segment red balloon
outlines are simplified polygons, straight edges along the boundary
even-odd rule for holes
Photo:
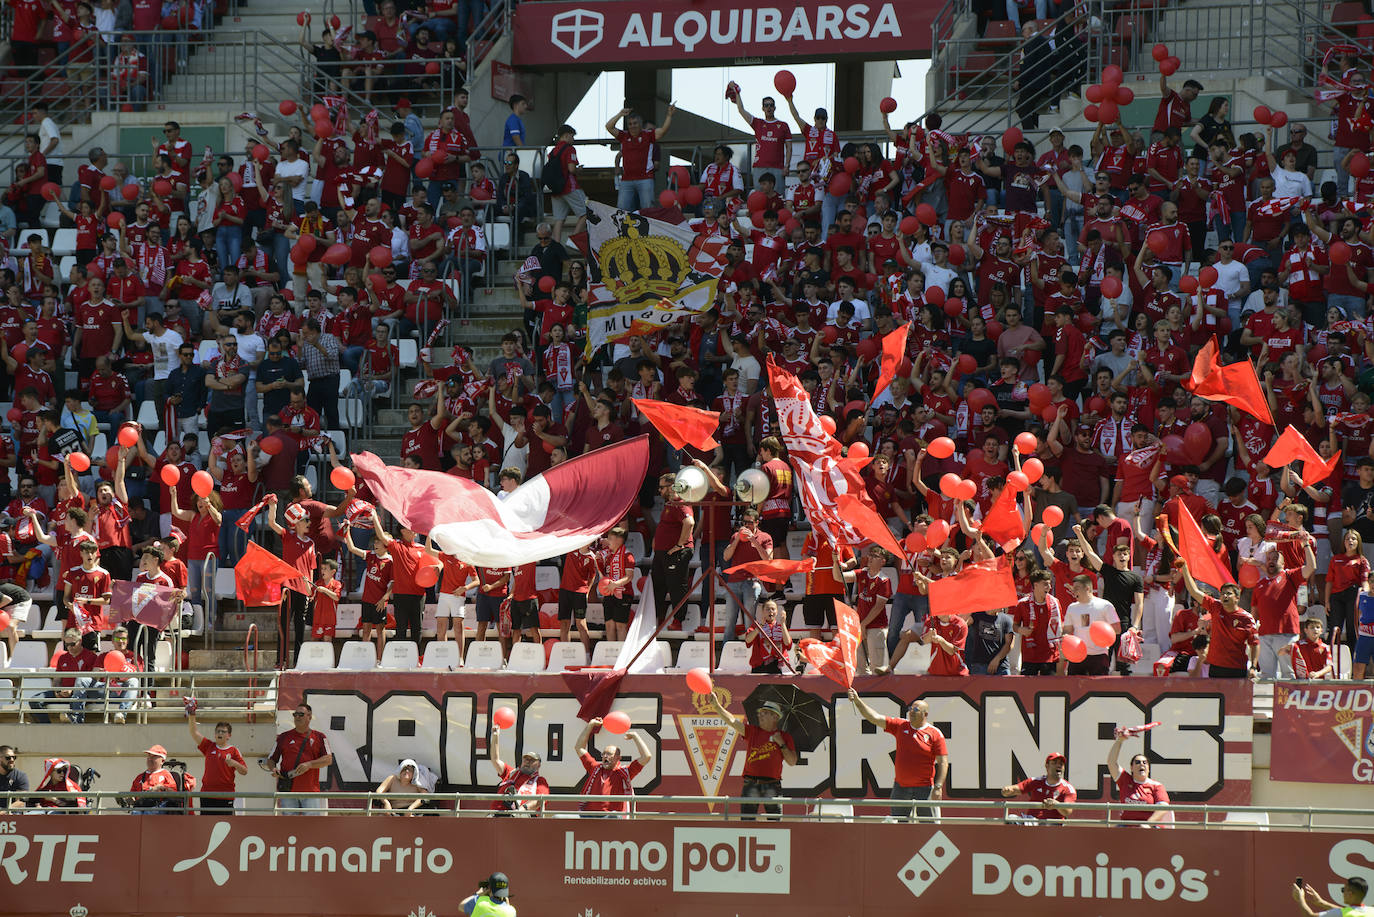
[[[612,734],[621,735],[628,731],[631,726],[631,720],[628,714],[621,711],[612,711],[603,718],[602,724],[605,729]]]
[[[389,266],[393,260],[393,254],[391,248],[386,245],[378,245],[371,248],[368,253],[368,261],[375,267],[380,269]]]
[[[752,212],[761,211],[767,206],[767,196],[761,191],[756,190],[749,195],[747,199],[747,208]]]
[[[970,354],[961,354],[956,362],[957,369],[961,375],[969,375],[976,371],[977,367],[977,362],[975,357]]]
[[[422,179],[427,179],[432,176],[435,168],[434,162],[427,157],[416,162],[414,169],[416,176]]]
[[[1159,70],[1165,76],[1170,76],[1177,72],[1181,65],[1180,59],[1174,56],[1170,56],[1159,63]]]
[[[1169,434],[1162,437],[1161,441],[1165,449],[1167,461],[1173,465],[1185,465],[1190,463],[1187,459],[1183,437],[1176,434]]]
[[[899,225],[899,232],[905,235],[911,235],[915,233],[920,225],[920,221],[915,216],[907,216],[902,219]]]
[[[938,221],[938,213],[932,205],[926,203],[918,204],[916,211],[916,216],[918,221],[928,226],[934,226]]]
[[[346,491],[350,489],[355,485],[356,481],[354,473],[347,467],[340,466],[335,468],[331,471],[330,480],[334,487],[342,491]]]
[[[1120,85],[1124,76],[1122,69],[1117,64],[1110,64],[1103,68],[1102,75],[1102,79],[1103,83],[1110,83]]]
[[[1116,91],[1115,96],[1115,100],[1119,106],[1128,105],[1134,101],[1134,91],[1128,87],[1120,86]]]
[[[1046,526],[1042,523],[1036,523],[1031,530],[1031,538],[1033,544],[1038,545],[1043,543]]]
[[[1004,329],[1002,324],[995,320],[989,320],[985,322],[985,328],[988,339],[995,341],[1000,337]]]
[[[1087,413],[1102,416],[1108,411],[1108,403],[1101,395],[1094,395],[1087,401]]]
[[[1206,458],[1213,445],[1213,436],[1206,424],[1200,421],[1194,421],[1188,425],[1184,433],[1184,452],[1188,460],[1188,464],[1198,464]]]
[[[1022,470],[1030,484],[1034,484],[1043,476],[1044,470],[1044,465],[1038,458],[1032,457],[1026,460],[1022,465]]]
[[[1158,43],[1153,46],[1151,53],[1153,58],[1156,62],[1160,62],[1166,59],[1169,55],[1167,45],[1162,43]]]
[[[282,441],[276,436],[267,436],[258,441],[258,446],[260,451],[267,455],[272,456],[279,454],[283,446]]]
[[[314,136],[318,139],[327,139],[333,136],[335,132],[334,124],[326,120],[318,120],[313,123],[313,130]]]
[[[1047,386],[1042,383],[1033,383],[1028,389],[1028,398],[1030,406],[1034,409],[1038,410],[1049,404],[1053,396]]]
[[[12,619],[8,612],[0,611],[0,633],[7,631],[10,627],[12,623]]]
[[[1018,452],[1022,455],[1033,455],[1037,449],[1039,444],[1036,436],[1029,432],[1024,432],[1017,435],[1014,441],[1014,444]]]
[[[517,717],[515,711],[509,707],[499,707],[492,715],[492,720],[495,725],[502,729],[509,729],[515,725]]]
[[[685,679],[690,690],[696,694],[710,695],[713,691],[713,684],[709,670],[703,667],[699,667],[689,670],[686,674]]]
[[[430,61],[425,64],[425,73],[428,75],[435,75],[439,74],[441,68],[438,61]]]
[[[774,85],[776,90],[785,97],[789,97],[794,93],[796,86],[796,78],[794,74],[788,70],[783,69],[777,72],[774,77]]]
[[[970,480],[962,479],[957,486],[954,497],[962,501],[973,500],[977,495],[978,491],[978,487],[976,483]]]
[[[171,194],[174,189],[173,183],[166,179],[159,178],[154,180],[152,184],[152,190],[155,195],[159,197],[165,197]]]
[[[1288,122],[1288,115],[1282,111],[1274,111],[1271,117],[1270,126],[1276,129],[1284,127]]]
[[[323,103],[315,103],[310,110],[310,117],[312,121],[321,121],[328,120],[328,110]]]
[[[951,472],[942,475],[939,481],[939,490],[944,496],[952,498],[956,496],[961,479],[958,475]]]
[[[1089,634],[1091,641],[1099,647],[1109,647],[1115,642],[1116,633],[1110,624],[1104,621],[1095,621],[1090,625]]]
[[[968,392],[965,397],[971,409],[975,411],[979,411],[986,406],[995,406],[996,402],[996,398],[988,389],[982,388],[977,388]]]
[[[1253,589],[1259,582],[1261,577],[1260,572],[1257,566],[1253,564],[1240,564],[1237,579],[1240,586],[1245,589]]]
[[[927,303],[938,306],[943,305],[946,301],[946,294],[942,287],[935,286],[925,290],[924,297]]]
[[[1361,178],[1367,175],[1370,170],[1370,162],[1368,156],[1362,152],[1356,152],[1350,156],[1347,170],[1349,174],[1357,178]]]
[[[1064,515],[1063,511],[1060,507],[1053,505],[1045,507],[1042,513],[1042,521],[1052,528],[1059,526],[1064,520]]]
[[[125,200],[131,202],[136,200],[140,194],[140,190],[137,185],[129,184],[121,187],[121,193]]]
[[[928,549],[937,549],[944,543],[948,536],[950,531],[949,523],[942,519],[938,519],[928,524],[925,534],[925,542]]]
[[[243,177],[237,172],[230,172],[225,177],[236,191],[242,190]]]
[[[126,658],[122,652],[116,650],[112,650],[104,654],[102,661],[102,667],[105,672],[122,672],[126,671]]]
[[[290,258],[294,265],[299,266],[305,265],[309,259],[309,253],[301,243],[297,242],[290,250]]]
[[[954,440],[948,437],[942,436],[931,440],[927,447],[927,451],[933,458],[940,459],[946,459],[953,455],[955,448]]]
[[[860,167],[860,163],[857,157],[853,156],[849,156],[844,159],[843,166],[846,173],[852,174],[858,171]]]
[[[440,564],[421,562],[414,574],[415,584],[423,588],[429,588],[438,582],[442,568]]]
[[[1058,416],[1059,407],[1052,403],[1045,406],[1040,412],[1040,417],[1047,426],[1054,423]]]
[[[1122,294],[1123,288],[1121,280],[1114,276],[1108,276],[1104,277],[1100,285],[1101,296],[1111,299],[1118,297]]]
[[[1191,275],[1185,275],[1179,278],[1179,287],[1181,292],[1187,295],[1192,295],[1196,293],[1198,288],[1198,279]]]
[[[309,14],[304,11],[299,11],[296,16],[296,21],[299,26],[304,26],[309,18]]]
[[[1015,493],[1020,493],[1026,490],[1029,486],[1029,481],[1024,472],[1018,471],[1012,471],[1007,476],[1007,486],[1011,487]]]
[[[678,200],[677,194],[672,189],[666,189],[659,194],[659,205],[665,208],[670,208],[676,205]]]
[[[1084,107],[1083,114],[1084,119],[1090,123],[1096,123],[1099,119],[1099,109],[1098,104],[1089,104]]]
[[[112,175],[103,175],[99,181],[100,187],[105,191],[112,191],[118,186],[118,180]]]
[[[556,285],[554,278],[546,275],[538,280],[538,288],[545,293],[551,293]]]
[[[785,225],[793,220],[793,215],[791,211],[783,207],[778,213],[778,223]]]
[[[859,356],[870,362],[878,355],[880,348],[878,341],[872,337],[863,339],[859,342],[856,349]]]
[[[1105,99],[1098,106],[1097,115],[1100,122],[1107,124],[1113,124],[1119,119],[1119,108],[1117,102],[1113,99]]]
[[[838,339],[839,335],[839,331],[837,327],[831,325],[825,327],[822,332],[822,338],[825,344],[829,345],[835,343]]]
[[[886,97],[880,100],[879,107],[881,113],[890,114],[894,112],[898,106],[897,101],[891,97]]]
[[[820,415],[819,422],[826,434],[833,436],[837,429],[836,421],[831,415]]]
[[[1061,651],[1065,658],[1074,663],[1082,663],[1087,655],[1087,648],[1083,640],[1072,634],[1064,634],[1061,638]]]
[[[345,264],[350,260],[351,252],[349,246],[342,243],[336,243],[329,246],[321,259],[324,263],[336,266],[341,266]]]
[[[208,471],[196,471],[192,476],[192,489],[195,494],[201,497],[207,497],[213,492],[215,485],[214,479]]]
[[[280,113],[284,116],[289,117],[295,114],[298,109],[297,103],[292,100],[288,99],[280,102],[278,107]]]
[[[168,464],[163,467],[161,474],[161,479],[163,484],[169,487],[175,487],[181,478],[181,472],[177,465]]]
[[[56,183],[50,182],[45,182],[40,187],[40,194],[44,199],[53,201],[57,200],[61,193],[61,188]]]
[[[1087,101],[1094,104],[1100,103],[1104,98],[1104,88],[1099,84],[1093,84],[1086,89],[1084,95]]]
[[[963,307],[962,301],[956,297],[945,300],[943,304],[943,310],[947,316],[953,318],[961,314]]]
[[[119,446],[111,446],[107,451],[105,458],[105,463],[106,467],[112,470],[117,466],[119,459]]]
[[[1015,146],[1024,139],[1024,135],[1020,128],[1014,126],[1009,128],[1002,136],[1001,141],[1002,146],[1005,152],[1009,155],[1014,151]]]
[[[122,213],[114,211],[107,215],[106,222],[109,227],[115,230],[121,229],[125,223],[125,219]]]
[[[870,449],[867,443],[863,441],[856,441],[849,446],[847,450],[847,457],[856,461],[868,458],[870,454]]]
[[[682,202],[689,207],[694,207],[700,205],[704,199],[704,194],[701,188],[693,185],[682,189],[681,194]]]
[[[1146,241],[1149,248],[1157,257],[1162,257],[1168,250],[1170,243],[1168,235],[1161,230],[1154,230],[1148,233]]]
[[[387,279],[381,274],[373,273],[368,275],[368,283],[375,292],[381,294],[386,290],[387,284]]]
[[[1272,112],[1266,105],[1259,105],[1254,108],[1253,112],[1254,120],[1262,124],[1268,124],[1272,117]]]
[[[964,263],[966,256],[966,252],[964,246],[956,243],[949,246],[949,263],[956,268]]]
[[[1215,267],[1209,266],[1205,266],[1199,272],[1199,283],[1204,288],[1211,288],[1218,282],[1219,274]]]
[[[1352,248],[1346,243],[1342,241],[1337,241],[1332,243],[1328,251],[1328,256],[1330,264],[1334,266],[1343,266],[1348,264],[1353,254]]]
[[[828,187],[828,192],[833,196],[843,196],[848,194],[852,187],[852,177],[846,172],[839,172],[831,177]]]
[[[91,458],[84,453],[80,452],[73,452],[68,455],[67,459],[70,466],[76,473],[83,473],[89,470],[91,466]]]
[[[120,428],[117,434],[117,440],[120,446],[127,448],[131,448],[136,445],[140,437],[140,433],[137,427],[126,424]]]
[[[912,554],[916,554],[925,550],[927,546],[925,533],[913,531],[908,535],[903,544],[908,553]]]

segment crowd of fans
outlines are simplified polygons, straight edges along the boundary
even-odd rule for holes
[[[784,93],[796,135],[767,97],[756,117],[733,85],[730,95],[755,138],[747,165],[723,144],[692,184],[663,190],[653,177],[672,112],[658,126],[628,109],[611,119],[622,205],[729,241],[716,305],[652,338],[636,337],[588,352],[586,264],[561,240],[567,217],[586,216],[573,128],[558,128],[544,176],[554,220],[541,223],[534,184],[514,152],[530,144],[518,95],[501,137],[503,174],[487,175],[461,89],[431,127],[400,97],[391,112],[352,112],[342,99],[280,105],[289,135],[278,144],[253,117],[243,157],[197,155],[169,120],[152,175],[131,176],[98,147],[63,185],[57,136],[41,107],[0,220],[17,234],[0,267],[0,387],[14,400],[0,465],[15,470],[2,549],[8,579],[32,592],[54,592],[66,622],[96,651],[112,578],[161,577],[203,607],[206,558],[235,566],[250,538],[268,543],[314,587],[282,603],[283,648],[333,636],[337,603],[359,596],[362,636],[384,639],[391,605],[401,639],[420,639],[418,611],[431,595],[461,644],[466,595],[475,597],[478,638],[539,639],[536,566],[474,570],[445,557],[442,583],[417,582],[425,540],[375,524],[368,491],[347,481],[337,502],[320,502],[302,471],[313,455],[346,466],[327,433],[345,428],[338,400],[400,397],[398,339],[425,345],[398,461],[506,490],[572,456],[653,428],[632,407],[633,397],[704,407],[721,413],[716,451],[671,450],[658,438],[637,507],[601,544],[563,559],[557,598],[562,635],[591,645],[585,610],[600,604],[608,637],[622,635],[632,613],[636,566],[648,566],[659,615],[682,637],[693,554],[708,568],[790,556],[789,534],[804,529],[764,371],[767,356],[797,375],[863,472],[905,555],[838,549],[811,534],[799,554],[817,559],[799,590],[731,574],[732,612],[718,639],[734,639],[737,604],[760,671],[795,669],[788,624],[827,633],[837,599],[851,594],[865,626],[865,670],[894,667],[913,644],[928,647],[931,673],[1001,672],[1103,674],[1153,646],[1165,671],[1331,675],[1331,642],[1350,645],[1360,675],[1374,645],[1374,609],[1364,611],[1374,530],[1374,428],[1371,423],[1369,148],[1363,64],[1344,59],[1333,105],[1334,176],[1312,199],[1318,161],[1302,123],[1237,134],[1221,96],[1199,118],[1201,84],[1161,76],[1158,114],[1148,132],[1099,122],[1086,151],[1052,130],[1039,150],[1015,127],[1000,138],[947,134],[937,114],[890,131],[886,143],[843,143],[820,108],[807,121]],[[1026,524],[1045,524],[1012,554],[1020,604],[1001,613],[927,616],[929,584],[992,552],[978,525],[1005,486],[1026,493]],[[488,255],[484,220],[536,226],[515,281],[525,318],[484,366],[450,324]],[[1185,389],[1194,354],[1215,337],[1225,360],[1251,360],[1264,383],[1277,428]],[[1241,586],[1214,597],[1175,556],[1179,507],[1194,515]],[[1263,462],[1279,428],[1297,428],[1336,470],[1307,486],[1295,469]],[[63,277],[36,221],[51,200],[76,232],[75,266]],[[757,463],[773,489],[756,512],[723,505],[738,474]],[[891,386],[874,398],[880,340],[905,325],[908,349]],[[671,473],[693,462],[712,477],[712,495],[698,507],[676,500]],[[1060,637],[1108,625],[1115,638],[1071,663],[1060,656]],[[369,87],[376,73],[338,60],[342,75]],[[445,331],[457,343],[450,361],[431,347]],[[412,18],[403,31],[445,30]],[[388,0],[376,15],[404,24]],[[630,555],[635,531],[651,556]]]

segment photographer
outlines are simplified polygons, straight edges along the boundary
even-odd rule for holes
[[[302,703],[293,710],[294,728],[278,735],[273,753],[260,764],[276,778],[278,793],[320,793],[320,769],[329,767],[333,762],[326,735],[310,728],[313,712],[309,705]],[[278,808],[307,810],[306,814],[318,814],[309,810],[318,810],[320,815],[327,807],[327,801],[321,798],[292,797],[277,800]]]

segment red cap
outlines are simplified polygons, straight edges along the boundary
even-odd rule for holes
[[[159,744],[155,744],[145,751],[145,754],[150,754],[159,756],[165,759],[169,756],[165,748],[165,747]]]
[[[1181,474],[1176,474],[1169,479],[1170,484],[1186,490],[1190,485],[1187,477]]]
[[[1065,765],[1067,762],[1066,756],[1060,752],[1052,752],[1045,759],[1047,763],[1053,760],[1057,760]]]

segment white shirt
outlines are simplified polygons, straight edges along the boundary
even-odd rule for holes
[[[1227,263],[1223,263],[1219,260],[1215,261],[1213,265],[1218,274],[1218,280],[1216,286],[1221,289],[1231,305],[1240,306],[1239,295],[1241,284],[1249,282],[1249,274],[1247,268],[1240,262],[1234,259]]]
[[[276,166],[275,175],[280,178],[302,177],[302,181],[291,188],[292,195],[298,205],[303,204],[309,188],[309,182],[303,179],[309,178],[309,165],[306,159],[298,155],[294,162],[289,162],[283,159]]]
[[[266,345],[262,337],[255,332],[242,333],[233,328],[232,333],[238,344],[239,359],[253,367],[261,361],[265,353]]]
[[[1086,603],[1072,602],[1064,612],[1064,623],[1072,625],[1074,635],[1080,638],[1086,646],[1088,655],[1105,655],[1110,651],[1110,645],[1106,647],[1098,646],[1090,637],[1089,631],[1092,623],[1102,621],[1112,625],[1121,623],[1119,617],[1113,605],[1105,599],[1095,596]]]
[[[739,386],[741,391],[751,393],[755,390],[755,385],[761,376],[761,367],[758,360],[750,354],[746,353],[744,357],[735,356],[732,361],[731,367],[739,372],[740,379]]]
[[[504,446],[504,451],[501,461],[497,464],[498,468],[514,467],[520,471],[523,479],[527,466],[529,447],[528,436],[526,445],[522,447],[515,447],[514,442],[518,433],[508,422],[501,420],[501,427]]]
[[[149,332],[145,332],[145,338],[154,357],[154,380],[164,380],[168,378],[171,370],[176,362],[175,354],[183,342],[182,336],[175,330],[165,327],[162,335],[155,335]]]
[[[38,129],[39,139],[39,149],[43,151],[51,140],[56,139],[57,145],[53,147],[51,152],[44,154],[48,165],[63,167],[63,162],[62,158],[63,154],[60,131],[52,118],[48,117],[43,119]]]
[[[1270,173],[1275,183],[1275,196],[1288,197],[1311,197],[1313,193],[1312,183],[1307,175],[1302,172],[1286,170],[1282,168],[1276,168]]]
[[[848,301],[854,310],[853,321],[862,324],[871,320],[871,313],[865,300],[857,298]],[[845,300],[836,300],[830,304],[827,313],[827,323],[837,323],[838,311],[840,306]]]
[[[931,262],[927,263],[923,262],[919,268],[925,279],[925,288],[939,287],[948,294],[950,283],[959,276],[952,268],[939,266]]]

